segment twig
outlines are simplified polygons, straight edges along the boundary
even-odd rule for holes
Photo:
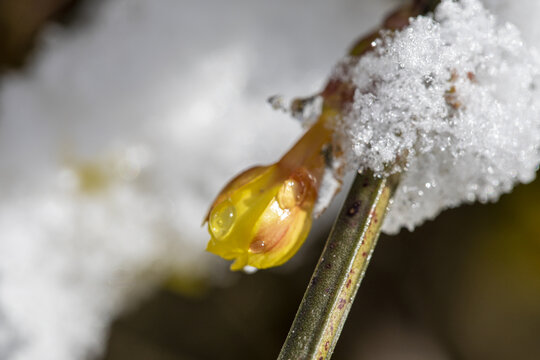
[[[388,204],[398,184],[398,175],[387,178],[376,178],[370,173],[357,175],[328,239],[279,356],[277,360],[320,360],[329,359],[336,344],[357,291],[363,278],[376,244]],[[433,11],[441,0],[413,0],[409,5],[405,5],[387,17],[382,28],[398,30],[408,25],[410,18]],[[379,30],[359,40],[351,49],[350,55],[360,57],[371,49],[372,40],[379,36]],[[326,102],[332,100],[332,90],[338,94],[340,87],[331,82],[323,92]],[[337,95],[338,104],[348,101]]]
[[[382,222],[390,199],[397,185],[397,176],[389,178],[376,178],[370,173],[357,175],[331,232],[302,301],[278,359],[282,360],[327,359],[331,356],[361,281],[364,275],[379,235]]]

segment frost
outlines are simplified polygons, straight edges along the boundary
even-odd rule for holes
[[[283,96],[279,95],[273,95],[267,99],[268,102],[274,110],[279,110],[285,112],[289,111],[288,110],[284,100]]]
[[[323,101],[322,96],[313,96],[308,98],[298,99],[294,100],[291,105],[291,112],[292,116],[299,120],[302,124],[304,128],[308,128],[312,126],[318,119],[322,111]]]
[[[401,182],[383,228],[385,232],[394,233],[404,226],[411,230],[426,219],[432,218],[445,208],[456,206],[464,202],[497,200],[502,193],[509,192],[516,183],[533,181],[539,161],[540,129],[539,95],[537,89],[540,64],[537,52],[525,46],[517,29],[511,24],[498,24],[495,18],[476,0],[451,1],[444,0],[432,17],[418,17],[405,29],[398,33],[385,35],[376,44],[374,51],[363,57],[348,75],[357,87],[354,102],[344,120],[342,137],[351,150],[350,161],[361,170],[371,169],[380,175],[403,171]]]

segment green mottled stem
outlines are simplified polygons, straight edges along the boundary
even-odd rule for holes
[[[397,177],[385,178],[376,178],[371,174],[358,174],[334,225],[299,308],[294,321],[278,358],[280,360],[329,359],[336,344],[357,291],[362,280],[378,238],[382,222],[390,199],[397,185]]]

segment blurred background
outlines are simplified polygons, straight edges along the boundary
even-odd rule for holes
[[[163,167],[175,164],[183,170],[171,173],[159,170],[158,179],[142,177],[140,188],[150,194],[167,182],[160,177],[173,176],[183,190],[170,196],[179,198],[175,216],[194,212],[188,220],[203,217],[205,204],[226,179],[250,164],[272,161],[302,132],[299,126],[283,114],[271,115],[264,97],[284,90],[288,96],[305,95],[318,90],[333,65],[357,36],[373,27],[399,1],[340,1],[330,4],[297,1],[272,3],[240,1],[223,4],[216,2],[170,2],[59,0],[0,0],[0,132],[7,131],[15,144],[20,131],[35,132],[38,138],[49,136],[47,118],[66,112],[64,123],[50,125],[53,131],[74,126],[66,122],[88,109],[68,95],[51,100],[51,95],[74,92],[73,85],[87,89],[75,93],[84,95],[102,88],[63,80],[82,72],[101,76],[103,89],[113,87],[117,70],[99,73],[100,66],[123,64],[127,69],[122,80],[141,78],[118,87],[118,94],[149,83],[165,82],[169,97],[186,95],[175,112],[165,113],[188,125],[180,130],[189,136],[208,135],[213,127],[231,130],[200,138],[203,144],[186,143]],[[540,359],[540,181],[518,187],[495,204],[467,205],[445,212],[412,232],[403,231],[397,236],[382,236],[334,355],[334,359],[464,359]],[[58,352],[68,359],[118,360],[227,359],[276,359],[317,260],[338,204],[316,226],[306,244],[291,262],[279,268],[251,274],[229,273],[226,262],[202,254],[205,244],[204,229],[170,231],[170,238],[192,237],[196,240],[180,243],[178,253],[190,255],[183,266],[174,264],[155,280],[146,280],[147,268],[129,281],[152,283],[135,302],[125,301],[130,295],[108,298],[106,293],[117,286],[104,280],[103,293],[84,293],[123,304],[106,311],[97,311],[105,321],[90,324],[81,339],[101,332],[105,346],[99,345],[101,337],[80,343],[63,337],[36,348],[45,350],[71,340],[80,351]],[[0,323],[11,324],[0,329],[0,353],[7,359],[27,359],[18,349],[32,346],[48,328],[38,314],[19,327],[0,300]],[[98,168],[77,165],[80,191],[94,195],[94,187],[102,187],[108,175]],[[130,23],[108,37],[113,39],[102,48],[91,37],[72,46],[73,52],[60,45],[112,25]],[[28,126],[17,129],[18,111],[40,101],[48,104],[30,114],[39,120],[39,131]],[[222,76],[231,69],[212,65],[202,72],[189,67],[206,62],[212,57],[219,63],[231,61],[233,79]],[[221,95],[242,86],[243,92],[227,99],[246,110],[222,110]],[[163,112],[147,112],[137,126],[143,134],[148,128]],[[26,158],[14,147],[3,146],[4,157],[14,162]],[[77,329],[78,315],[60,319],[58,328]],[[8,232],[0,231],[0,241],[6,249],[25,239],[7,238]],[[1,286],[11,274],[6,266],[0,272],[0,299],[11,289]],[[128,55],[108,63],[108,54],[129,45]],[[47,289],[32,287],[28,292],[34,296],[24,306],[37,302]],[[2,165],[2,182],[9,190],[12,174],[9,166]],[[216,87],[227,85],[212,104],[204,102]],[[250,128],[234,133],[236,126],[259,127],[259,133],[250,140]],[[111,126],[88,116],[82,120],[101,126],[97,134]],[[123,111],[128,102],[114,111],[115,117],[130,117],[134,114]],[[28,188],[1,191],[10,199]],[[228,39],[239,54],[220,50]],[[103,260],[112,263],[121,256],[122,248]],[[27,324],[44,329],[24,336]],[[146,141],[155,157],[161,155],[151,149],[160,137]],[[204,194],[184,204],[182,199],[198,192]],[[84,159],[94,147],[88,146],[78,152]],[[202,100],[197,112],[187,105]],[[45,79],[62,90],[42,86]],[[145,104],[147,92],[133,101]],[[164,42],[152,45],[152,33]],[[131,128],[130,121],[119,119],[121,126]],[[11,331],[24,334],[11,341]],[[229,142],[216,143],[218,138],[229,136]],[[2,213],[1,228],[10,219]],[[218,116],[205,106],[217,106]],[[158,255],[140,263],[157,262]],[[160,108],[176,103],[172,101],[158,104]],[[128,30],[137,29],[140,20],[142,31],[132,33]],[[137,145],[145,138],[133,135]],[[93,132],[83,127],[82,137]],[[169,81],[177,76],[178,88]],[[201,129],[191,124],[207,122]],[[24,277],[14,288],[24,287]],[[173,145],[162,152],[179,150]],[[274,144],[260,145],[261,139]],[[227,149],[238,144],[237,152]],[[69,293],[79,290],[69,285]],[[164,62],[153,58],[170,57]],[[189,78],[192,71],[202,74]],[[99,106],[99,99],[88,107]],[[100,266],[96,261],[88,269]]]

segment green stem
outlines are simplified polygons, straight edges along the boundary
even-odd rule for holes
[[[330,358],[366,269],[375,246],[389,201],[397,185],[397,177],[385,178],[376,178],[371,174],[358,174],[330,234],[283,347],[277,360],[303,360],[311,359],[320,360]]]

